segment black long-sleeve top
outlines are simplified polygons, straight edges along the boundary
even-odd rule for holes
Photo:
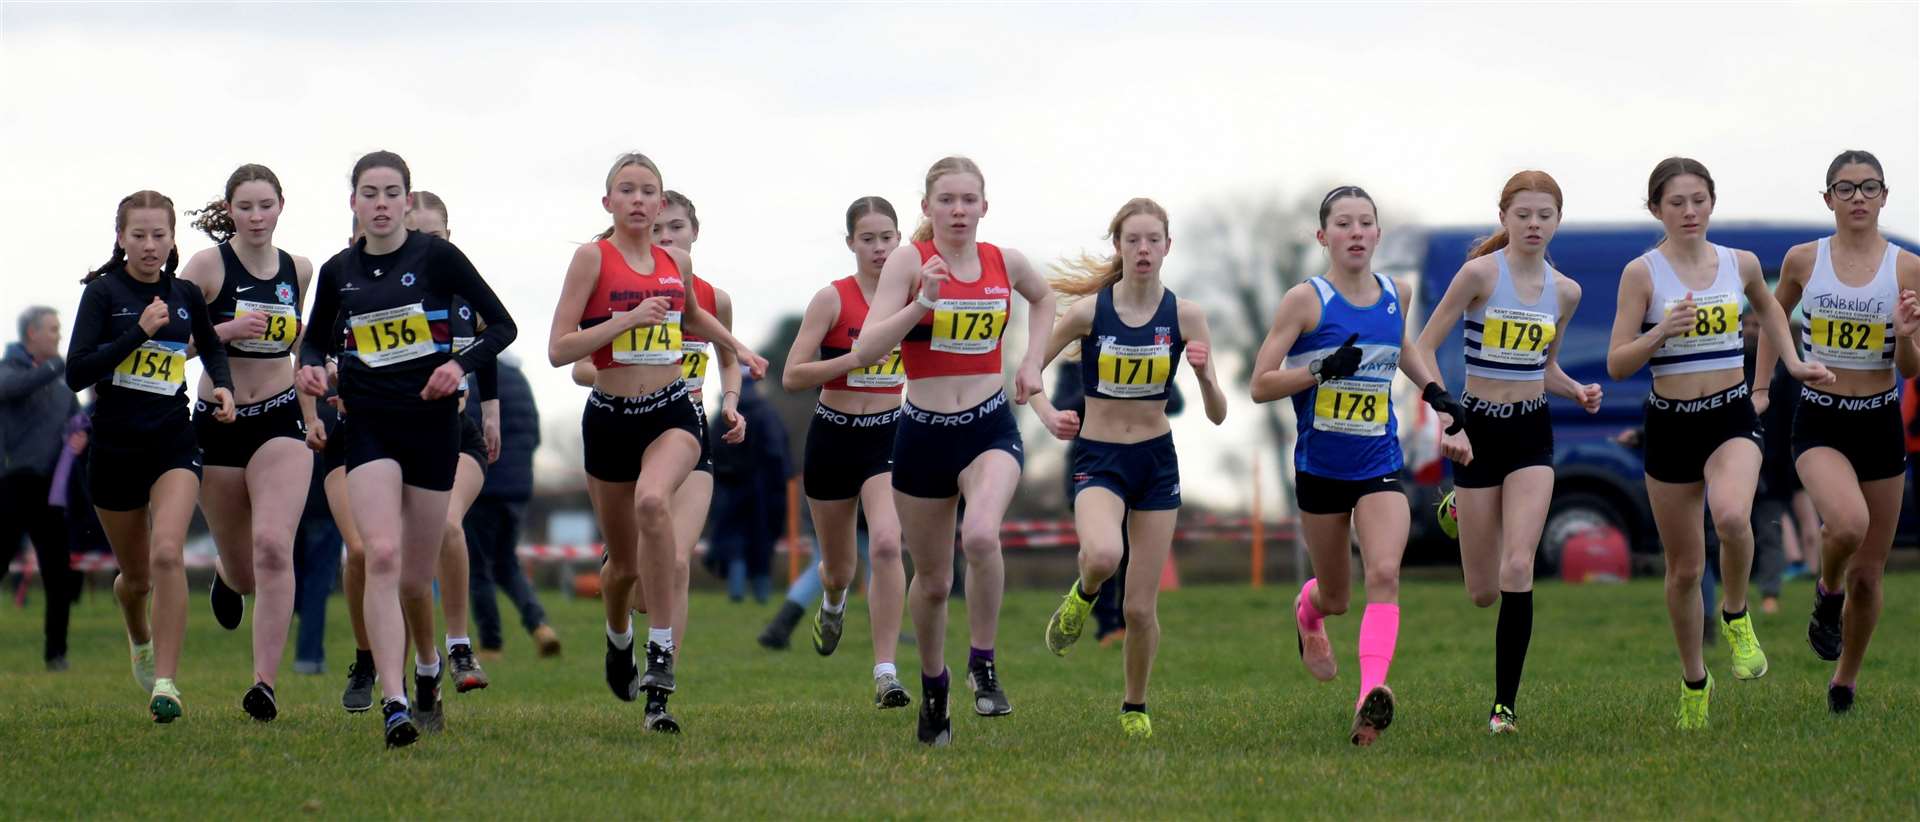
[[[162,274],[155,283],[141,282],[120,266],[87,284],[76,313],[69,343],[66,382],[76,392],[92,386],[98,398],[92,413],[95,435],[110,441],[125,441],[178,424],[187,419],[186,354],[191,341],[214,385],[232,390],[233,384],[224,347],[213,328],[203,295],[198,286],[171,274]],[[139,325],[139,317],[156,297],[166,302],[169,323],[150,337]]]
[[[408,407],[422,403],[419,394],[436,368],[452,359],[469,374],[485,369],[517,337],[517,327],[502,303],[462,252],[448,241],[410,230],[400,249],[388,254],[368,254],[364,240],[339,253],[322,266],[300,356],[302,365],[321,366],[329,356],[339,355],[340,394],[348,409]],[[449,319],[457,297],[469,304],[485,325],[471,344],[452,354],[453,333]]]

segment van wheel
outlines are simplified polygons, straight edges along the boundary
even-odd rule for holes
[[[1564,495],[1557,495],[1552,499],[1543,529],[1540,549],[1536,558],[1535,579],[1558,576],[1567,540],[1580,531],[1598,525],[1611,526],[1626,534],[1625,519],[1611,501],[1599,495],[1575,492]]]

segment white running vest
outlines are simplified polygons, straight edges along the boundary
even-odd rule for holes
[[[1667,339],[1650,359],[1651,373],[1657,376],[1743,368],[1743,346],[1741,322],[1742,285],[1733,249],[1712,245],[1719,261],[1714,283],[1704,289],[1694,290],[1683,284],[1669,262],[1657,248],[1642,256],[1649,266],[1652,294],[1641,332],[1652,329],[1666,317],[1669,307],[1691,294],[1696,306],[1694,323],[1684,334]]]
[[[1870,282],[1860,287],[1848,286],[1839,280],[1832,264],[1830,238],[1821,238],[1817,244],[1816,259],[1801,302],[1808,319],[1799,333],[1803,360],[1822,363],[1832,369],[1881,370],[1893,368],[1895,339],[1891,323],[1899,292],[1896,269],[1899,247],[1889,242],[1884,257]]]
[[[1465,370],[1467,375],[1496,380],[1519,381],[1544,380],[1548,350],[1558,330],[1557,272],[1550,266],[1546,267],[1543,287],[1539,297],[1532,304],[1520,301],[1503,249],[1492,254],[1498,269],[1497,281],[1493,292],[1481,307],[1467,313],[1464,325]]]

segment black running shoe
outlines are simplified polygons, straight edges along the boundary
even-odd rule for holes
[[[669,694],[675,692],[675,682],[673,666],[673,652],[649,641],[646,648],[646,670],[639,683],[641,688],[658,691]]]
[[[677,719],[667,711],[667,693],[650,688],[646,702],[644,717],[644,728],[649,731],[670,734],[680,734],[682,729]]]
[[[470,646],[466,644],[454,645],[448,655],[448,660],[452,670],[452,678],[457,692],[462,694],[472,691],[486,688],[491,682],[476,660]]]
[[[1835,661],[1840,657],[1842,649],[1842,613],[1845,601],[1845,593],[1823,592],[1817,583],[1815,591],[1815,602],[1808,628],[1808,642],[1817,656],[1824,661]]]
[[[944,747],[950,743],[952,734],[947,689],[930,687],[925,689],[919,714],[917,732],[918,740],[923,744],[934,747]]]
[[[1391,724],[1394,718],[1395,706],[1394,695],[1386,685],[1379,685],[1370,690],[1356,710],[1350,735],[1350,742],[1357,746],[1370,746]]]
[[[913,700],[895,674],[885,673],[875,678],[876,693],[874,701],[877,708],[886,709],[905,707]]]
[[[248,715],[260,722],[272,722],[277,716],[277,705],[273,688],[262,682],[257,682],[243,695],[242,706]]]
[[[1830,682],[1827,694],[1827,699],[1830,712],[1836,715],[1848,713],[1852,709],[1856,694],[1856,688]]]
[[[623,701],[631,702],[636,700],[640,691],[639,678],[631,646],[623,649],[616,646],[612,639],[608,639],[605,662],[606,681],[615,696]]]
[[[217,572],[210,589],[209,596],[212,610],[218,624],[223,628],[230,631],[235,630],[239,627],[244,617],[245,605],[242,595],[230,588]]]
[[[389,700],[383,705],[385,742],[389,749],[408,746],[417,740],[420,734],[419,730],[413,721],[408,707],[395,700]]]
[[[445,728],[444,707],[441,699],[440,686],[443,675],[439,672],[431,676],[420,675],[416,672],[414,676],[414,694],[411,712],[421,730],[428,732],[439,732]]]
[[[993,661],[970,661],[967,676],[967,682],[974,695],[975,709],[978,715],[986,717],[1004,716],[1013,713],[1010,702],[998,680],[996,667]]]
[[[360,713],[369,710],[373,704],[373,689],[376,679],[376,671],[374,666],[370,664],[363,666],[356,662],[350,666],[347,686],[342,698],[342,707],[350,713]]]

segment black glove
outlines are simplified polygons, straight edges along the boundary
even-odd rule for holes
[[[1330,380],[1346,378],[1356,374],[1363,358],[1363,353],[1355,344],[1358,334],[1354,333],[1334,352],[1318,360],[1319,366],[1315,375],[1318,381],[1323,383]]]
[[[1435,412],[1447,414],[1453,422],[1444,432],[1449,435],[1457,433],[1463,428],[1463,410],[1456,400],[1436,382],[1428,382],[1423,391],[1423,399]]]

